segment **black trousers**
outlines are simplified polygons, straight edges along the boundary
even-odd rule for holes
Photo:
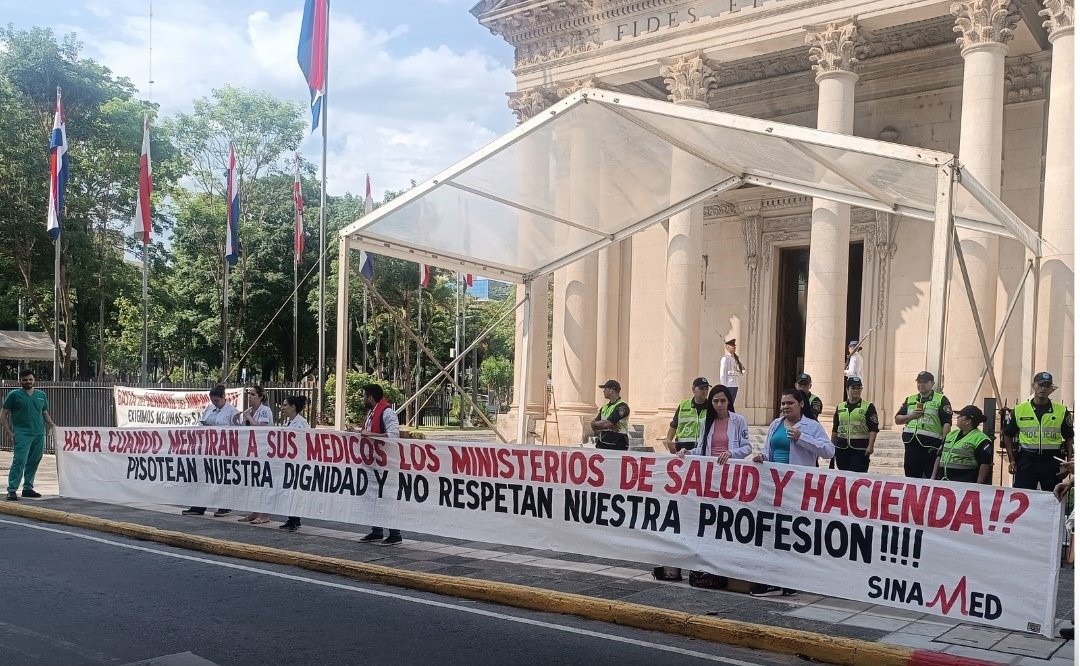
[[[937,457],[938,447],[928,447],[917,441],[905,441],[904,468],[905,476],[909,478],[919,478],[926,479],[931,478],[934,464]]]
[[[736,399],[739,391],[739,387],[728,387],[731,394],[731,401],[729,405],[729,411],[735,411],[734,406],[735,408]]]
[[[607,442],[599,441],[595,444],[597,449],[615,450],[628,450],[628,444],[629,446],[628,438],[624,438],[624,440],[620,442]]]
[[[836,468],[842,470],[863,473],[867,472],[869,468],[870,458],[866,453],[866,448],[850,447],[852,448],[837,448],[835,454]]]
[[[1017,455],[1013,487],[1016,488],[1037,490],[1052,491],[1057,484],[1061,480],[1057,475],[1060,470],[1060,462],[1055,459],[1052,454],[1036,454],[1020,451]]]

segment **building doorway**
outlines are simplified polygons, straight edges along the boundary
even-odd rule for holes
[[[772,396],[773,404],[778,404],[779,395],[784,390],[793,386],[795,378],[803,371],[806,341],[805,336],[808,274],[810,249],[806,246],[781,249],[778,263],[776,341],[773,391]],[[848,278],[846,338],[841,344],[860,338],[862,292],[863,242],[850,244]],[[836,368],[838,375],[842,374],[843,368]]]

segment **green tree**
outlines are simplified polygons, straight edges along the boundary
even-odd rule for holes
[[[514,372],[512,360],[497,356],[492,356],[485,359],[480,366],[480,381],[496,399],[497,411],[501,411],[501,406],[506,402],[513,384]]]

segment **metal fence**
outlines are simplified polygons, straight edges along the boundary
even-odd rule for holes
[[[215,383],[189,383],[182,385],[103,382],[58,382],[38,381],[35,386],[47,393],[51,415],[56,425],[79,427],[116,427],[116,411],[113,395],[113,385],[157,390],[194,391],[209,390]],[[265,390],[267,404],[273,409],[276,419],[280,419],[280,406],[286,396],[295,395],[308,397],[308,405],[305,415],[309,422],[313,422],[311,413],[314,396],[314,386],[262,385]],[[18,381],[5,380],[0,382],[0,395],[5,395],[11,390],[22,388]],[[0,450],[11,450],[12,443],[6,433],[0,428]],[[45,449],[48,454],[56,451],[51,430],[47,435]]]

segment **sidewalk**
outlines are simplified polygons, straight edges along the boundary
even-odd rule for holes
[[[1073,642],[953,622],[910,611],[804,593],[792,597],[758,598],[731,592],[690,588],[687,583],[661,583],[652,579],[650,564],[407,533],[403,544],[391,547],[356,542],[366,527],[307,520],[297,534],[276,529],[280,519],[260,527],[237,522],[238,513],[222,518],[181,516],[179,507],[156,505],[118,505],[59,498],[54,456],[46,456],[38,473],[37,490],[46,496],[41,500],[21,500],[25,504],[242,543],[274,547],[409,570],[512,583],[780,627],[936,651],[954,655],[1023,666],[1062,666],[1075,663]],[[1068,622],[1073,616],[1074,570],[1070,565],[1061,571],[1057,615]],[[6,472],[11,452],[0,451],[0,467]]]

